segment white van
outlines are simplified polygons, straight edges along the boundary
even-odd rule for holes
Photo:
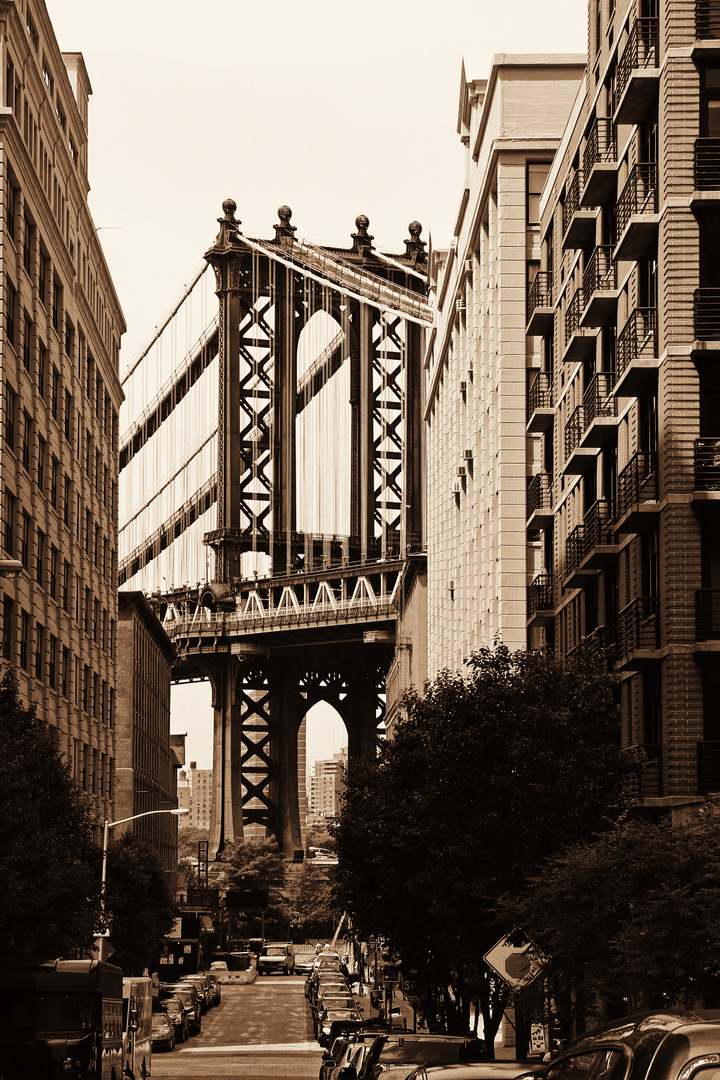
[[[263,945],[257,961],[257,975],[268,974],[277,972],[287,975],[294,973],[295,967],[295,956],[293,944],[284,942],[274,942]]]

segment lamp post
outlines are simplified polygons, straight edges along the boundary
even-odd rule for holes
[[[103,929],[105,933],[105,903],[107,856],[109,830],[118,825],[141,818],[157,814],[169,814],[177,816],[190,813],[188,809],[179,809],[160,809],[148,811],[111,822],[106,819],[104,823],[102,857],[102,870],[101,883],[100,906]]]

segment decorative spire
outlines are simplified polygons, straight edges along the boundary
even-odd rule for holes
[[[419,239],[422,231],[422,225],[417,221],[411,221],[408,226],[408,230],[411,238],[404,241],[406,248],[406,257],[412,260],[413,264],[423,263],[427,260],[425,250],[426,242]]]
[[[275,233],[275,242],[285,247],[291,246],[294,238],[296,227],[289,224],[292,216],[292,211],[288,206],[284,205],[279,208],[277,212],[279,220],[279,224],[274,225]]]
[[[236,202],[233,199],[229,198],[222,203],[222,208],[225,216],[217,219],[220,225],[220,229],[214,246],[223,248],[231,246],[232,242],[237,239],[237,236],[241,222],[234,217],[237,206]]]
[[[369,220],[366,215],[360,215],[355,219],[355,224],[358,231],[352,234],[353,244],[353,251],[365,256],[371,253],[373,249],[372,241],[374,237],[368,233]]]

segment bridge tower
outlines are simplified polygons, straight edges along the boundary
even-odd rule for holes
[[[384,724],[384,676],[392,659],[398,606],[407,559],[422,548],[421,364],[424,332],[432,319],[426,297],[425,253],[420,224],[412,222],[402,255],[377,253],[364,216],[357,217],[350,249],[326,248],[296,240],[289,207],[280,207],[273,240],[251,239],[241,232],[234,201],[225,201],[217,239],[204,256],[214,275],[219,314],[209,369],[217,365],[217,430],[213,434],[214,471],[193,494],[159,529],[160,540],[127,552],[123,564],[131,588],[143,577],[179,653],[174,678],[208,678],[212,686],[214,717],[214,786],[211,855],[242,836],[274,834],[288,856],[302,848],[298,775],[298,729],[309,708],[321,700],[333,705],[347,726],[350,761],[373,749]],[[147,570],[161,547],[208,518],[212,501],[215,521],[201,535],[215,569],[199,587],[152,585]],[[342,418],[331,445],[341,449],[348,468],[336,470],[334,508],[325,507],[322,487],[315,491],[315,472],[334,465],[323,460],[325,431],[318,431],[317,404],[333,394]],[[128,456],[147,442],[147,423],[128,438]],[[203,380],[182,382],[182,394],[190,394]],[[186,458],[199,452],[188,445]]]

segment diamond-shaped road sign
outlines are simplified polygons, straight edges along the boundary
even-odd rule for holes
[[[514,989],[519,989],[527,985],[537,977],[543,969],[549,959],[528,955],[534,946],[531,941],[525,941],[521,944],[513,944],[508,936],[499,940],[484,956],[485,962],[505,981]]]

